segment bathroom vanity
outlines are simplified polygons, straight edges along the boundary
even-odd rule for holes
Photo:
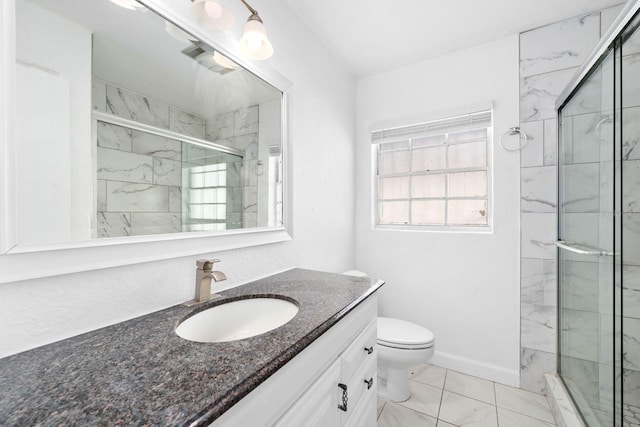
[[[250,426],[355,426],[374,425],[376,416],[376,342],[377,290],[384,282],[374,280],[299,269],[294,269],[223,292],[221,299],[205,303],[201,307],[189,308],[180,305],[15,355],[0,359],[0,425],[120,424]],[[257,336],[229,342],[199,343],[183,339],[175,333],[175,327],[196,310],[201,310],[230,301],[257,297],[274,297],[295,301],[299,309],[295,317],[281,327]]]

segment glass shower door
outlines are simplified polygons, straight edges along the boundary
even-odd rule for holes
[[[619,241],[616,237],[616,190],[620,183],[616,176],[616,164],[615,123],[617,116],[614,111],[615,91],[616,53],[611,51],[582,83],[572,97],[559,111],[558,208],[558,267],[559,293],[558,312],[559,326],[558,371],[570,392],[579,411],[590,426],[614,426],[617,413],[614,392],[617,373],[619,379],[619,361],[615,361],[614,340],[616,329],[615,315],[619,313],[619,300],[616,308],[616,278],[620,273],[615,264],[620,262],[615,255]]]

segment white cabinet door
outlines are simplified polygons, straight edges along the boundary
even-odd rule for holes
[[[327,427],[340,425],[340,416],[338,408],[338,384],[340,377],[340,360],[335,360],[316,382],[314,382],[298,400],[278,421],[274,426],[281,427]]]

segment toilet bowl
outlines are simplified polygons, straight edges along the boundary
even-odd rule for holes
[[[412,396],[409,384],[408,368],[428,361],[433,356],[435,339],[433,333],[425,328],[407,321],[385,317],[378,317],[377,321],[378,373],[378,394],[384,399],[401,402],[407,400]],[[342,274],[359,277],[368,277],[365,273],[350,269]]]
[[[434,352],[434,334],[427,329],[413,323],[398,319],[378,317],[377,322],[378,368],[378,374],[379,394],[386,399],[396,401],[405,401],[411,397],[408,374],[408,368],[419,364],[426,363],[432,356]]]

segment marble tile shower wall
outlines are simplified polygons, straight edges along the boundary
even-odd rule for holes
[[[521,152],[521,380],[521,387],[534,392],[543,392],[545,387],[544,373],[556,371],[556,353],[557,265],[555,245],[556,233],[557,196],[556,175],[557,149],[555,100],[594,47],[620,8],[612,8],[591,14],[570,19],[520,34],[520,128],[529,135],[529,142]],[[591,175],[587,169],[585,179],[596,180],[597,187],[598,171]],[[575,269],[576,275],[584,274],[583,270]]]
[[[187,164],[196,166],[218,162],[204,149],[189,145],[184,153],[180,141],[105,123],[99,122],[97,128],[97,212],[97,237],[107,237],[178,232],[182,230],[182,165]],[[232,129],[240,137],[220,140],[218,128],[207,130],[207,120],[173,106],[133,92],[94,79],[93,86],[94,109],[156,127],[242,149],[246,149],[250,158],[257,156],[258,126],[258,107],[254,106],[230,113]],[[230,227],[250,226],[257,221],[257,185],[251,185],[249,176],[237,183],[231,178],[239,176],[239,172],[229,171],[227,212],[227,222]],[[246,165],[232,162],[231,168],[247,170]],[[220,160],[229,157],[216,155]],[[216,122],[215,118],[210,121],[213,126]],[[244,207],[239,201],[245,199]]]
[[[258,212],[258,173],[264,172],[263,166],[259,165],[258,137],[259,133],[259,106],[253,106],[208,118],[206,122],[206,138],[217,143],[244,151],[242,178],[243,195],[242,200],[242,211],[237,214],[243,214],[245,227],[254,227],[266,225],[259,223]]]

